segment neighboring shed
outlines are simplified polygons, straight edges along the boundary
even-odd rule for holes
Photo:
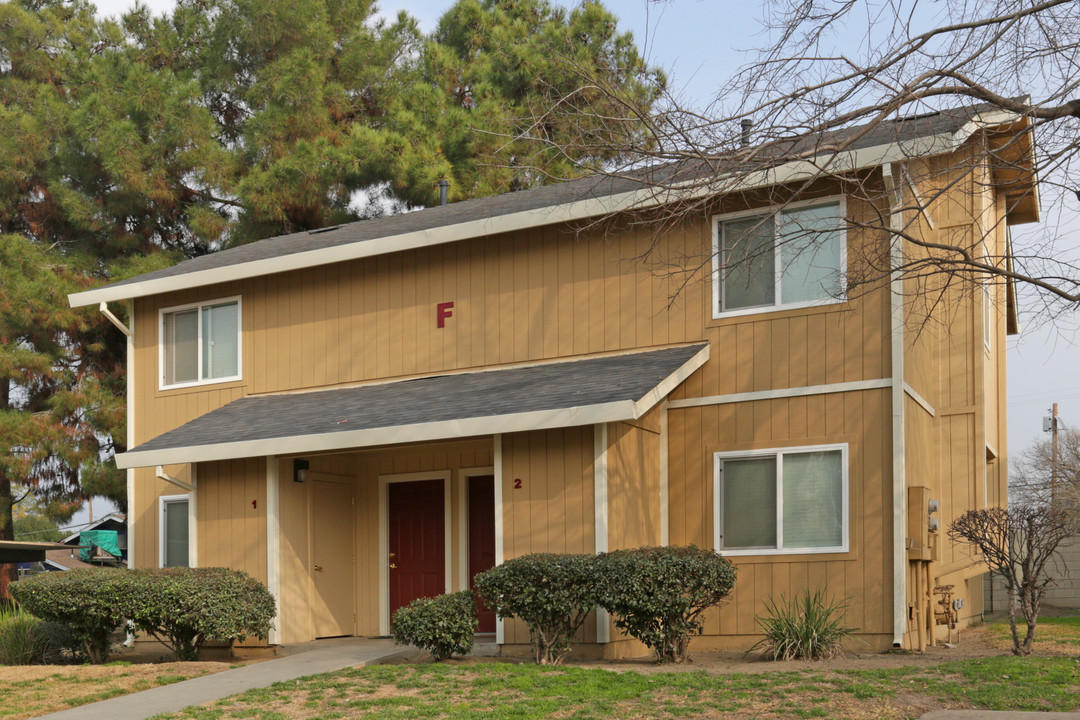
[[[80,557],[84,564],[90,562],[93,566],[126,564],[127,554],[127,527],[125,514],[111,513],[64,538],[61,542],[66,545],[80,547]]]

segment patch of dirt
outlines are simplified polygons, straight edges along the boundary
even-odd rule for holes
[[[148,689],[180,680],[222,671],[230,667],[230,663],[214,662],[171,662],[158,664],[106,665],[80,665],[0,666],[0,692],[6,708],[19,707],[20,712],[4,715],[4,720],[19,720],[65,709],[92,702]]]

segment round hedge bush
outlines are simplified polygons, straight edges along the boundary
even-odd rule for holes
[[[597,604],[598,594],[597,589],[596,556],[567,554],[530,554],[518,557],[477,575],[474,582],[478,595],[502,618],[519,618],[528,625],[537,663],[542,664],[559,664],[571,649],[571,639]]]
[[[71,639],[85,650],[87,659],[93,663],[104,663],[108,658],[111,634],[120,627],[126,616],[131,590],[129,570],[96,568],[56,572],[40,573],[10,584],[10,592],[22,609],[43,620],[60,623],[70,628]]]
[[[392,632],[397,644],[412,645],[427,651],[438,661],[457,655],[469,654],[473,646],[475,632],[478,625],[475,601],[471,591],[465,591],[418,599],[408,605],[397,610],[392,618]]]
[[[266,637],[275,614],[275,602],[267,587],[244,572],[220,568],[109,569],[95,568],[52,573],[41,573],[11,584],[11,592],[22,608],[36,617],[66,625],[91,662],[102,663],[108,659],[110,635],[127,619],[133,621],[137,629],[151,635],[171,648],[180,660],[195,660],[207,640],[242,640],[249,636]]]
[[[691,546],[649,547],[614,551],[598,556],[596,566],[599,577],[599,604],[615,617],[616,626],[654,651],[658,662],[683,662],[687,660],[689,642],[692,635],[702,633],[704,611],[723,602],[733,589],[736,578],[736,567],[715,552]]]
[[[195,660],[207,640],[227,641],[242,640],[249,636],[266,638],[275,614],[275,601],[265,585],[244,572],[217,567],[204,568],[182,568],[138,569],[127,571],[131,592],[125,607],[127,617],[133,621],[137,629],[148,633],[171,648],[179,660]]]

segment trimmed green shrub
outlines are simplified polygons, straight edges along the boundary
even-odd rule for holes
[[[599,604],[615,617],[616,626],[654,651],[658,662],[685,662],[688,658],[688,647],[691,636],[702,632],[704,611],[721,603],[732,591],[736,578],[736,569],[730,562],[714,552],[692,546],[651,547],[614,551],[598,556],[596,565],[599,576]]]
[[[465,590],[456,593],[418,599],[395,612],[392,621],[392,630],[396,644],[413,645],[430,653],[437,662],[455,655],[469,654],[473,646],[475,632],[478,624],[475,601],[471,591]]]
[[[0,607],[0,665],[20,665],[43,664],[58,654],[58,649],[54,644],[54,635],[51,624],[16,607]]]
[[[846,613],[846,602],[828,602],[823,590],[812,593],[808,590],[789,602],[781,595],[779,605],[766,600],[767,616],[755,618],[766,636],[746,652],[763,647],[763,654],[773,660],[810,659],[826,659],[842,654],[842,641],[858,629],[843,626],[843,620]]]
[[[596,557],[591,555],[530,554],[518,557],[477,575],[474,580],[477,593],[500,618],[519,618],[527,625],[538,664],[559,664],[571,649],[571,639],[597,604],[597,591],[595,565]]]
[[[23,610],[41,619],[66,625],[70,630],[72,640],[86,652],[87,659],[94,664],[104,663],[108,658],[110,646],[110,636],[123,622],[130,592],[127,570],[101,568],[41,573],[10,584],[10,592]]]
[[[213,567],[209,568],[184,568],[138,569],[126,571],[131,592],[125,603],[125,616],[133,621],[137,629],[151,635],[170,648],[180,660],[196,660],[203,645],[209,640],[229,641],[242,640],[249,636],[266,637],[275,614],[275,601],[265,585],[241,571]]]

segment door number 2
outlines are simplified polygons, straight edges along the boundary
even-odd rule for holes
[[[522,480],[519,478],[515,478],[513,482],[513,488],[516,489],[521,489],[522,487]]]

